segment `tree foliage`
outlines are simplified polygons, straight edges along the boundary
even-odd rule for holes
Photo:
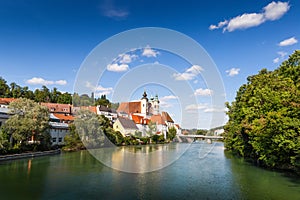
[[[175,137],[177,132],[175,127],[170,127],[168,131],[168,132],[167,136],[169,140],[173,140]]]
[[[39,141],[39,144],[43,146],[43,148],[48,148],[50,144],[50,136],[48,132],[49,123],[49,113],[47,108],[40,105],[31,100],[23,98],[19,98],[19,99],[10,103],[9,108],[12,115],[4,124],[4,128],[10,136],[14,145],[16,145],[21,148],[22,146],[27,145],[29,140],[32,138],[36,141]]]
[[[268,71],[264,68],[256,75],[248,77],[248,82],[240,87],[238,91],[234,102],[227,104],[229,120],[225,127],[225,147],[229,150],[241,156],[251,158],[264,166],[274,168],[290,168],[300,170],[300,64],[300,51],[296,51],[291,55],[287,61],[283,62],[279,68],[273,71]]]

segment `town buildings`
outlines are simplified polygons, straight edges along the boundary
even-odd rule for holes
[[[49,132],[51,137],[52,145],[63,145],[65,136],[69,133],[69,125],[73,123],[77,112],[82,109],[90,111],[98,115],[102,115],[109,119],[114,130],[120,132],[124,137],[129,135],[146,137],[154,134],[163,135],[166,139],[169,128],[175,127],[179,134],[180,129],[179,125],[175,125],[173,120],[169,114],[164,111],[160,112],[159,100],[157,95],[153,98],[148,99],[146,91],[143,92],[141,100],[126,102],[121,102],[117,110],[112,109],[107,106],[100,105],[96,106],[87,106],[75,107],[69,104],[47,103],[40,103],[40,105],[47,107],[50,113],[49,126],[50,124]],[[9,103],[15,100],[11,98],[0,98],[0,125],[1,127],[10,116],[8,107]]]

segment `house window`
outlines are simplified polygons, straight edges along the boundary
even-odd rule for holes
[[[62,142],[62,138],[61,136],[58,140],[58,142]]]
[[[0,128],[2,125],[2,121],[0,121]]]
[[[52,138],[52,142],[55,143],[57,138]]]

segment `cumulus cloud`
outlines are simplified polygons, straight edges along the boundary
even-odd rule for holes
[[[67,81],[65,80],[60,80],[54,81],[50,80],[46,80],[42,78],[38,77],[34,77],[26,81],[27,84],[34,85],[46,85],[44,86],[51,85],[66,85],[67,83]]]
[[[203,68],[201,66],[197,65],[193,65],[193,66],[189,68],[183,73],[177,73],[173,74],[173,76],[175,79],[176,80],[192,80],[203,71]]]
[[[232,68],[228,70],[226,70],[226,72],[227,74],[232,77],[233,76],[238,75],[240,70],[239,68]]]
[[[295,37],[291,37],[291,38],[286,39],[282,41],[277,45],[281,46],[288,46],[298,43],[298,41]]]
[[[95,96],[107,95],[112,93],[113,92],[113,88],[111,87],[106,88],[100,85],[96,86],[92,85],[91,83],[87,81],[86,83],[86,87],[92,90],[95,94]]]
[[[264,16],[266,20],[270,20],[272,21],[276,20],[280,18],[288,11],[290,7],[288,3],[289,2],[277,2],[277,3],[273,1],[274,2],[269,3],[266,7],[263,8],[264,12]]]
[[[213,91],[209,89],[208,89],[198,88],[200,89],[196,89],[194,93],[194,95],[199,96],[211,96],[213,93]]]
[[[129,68],[128,64],[121,64],[115,63],[113,64],[109,64],[107,65],[107,69],[108,71],[119,72],[123,72],[128,70]]]
[[[149,57],[157,57],[157,55],[161,54],[157,51],[153,49],[148,45],[143,49],[142,56]]]
[[[248,28],[257,26],[261,24],[265,21],[264,16],[263,14],[251,13],[249,14],[244,14],[240,16],[238,16],[230,20],[228,24],[228,25],[222,30],[231,32],[237,29],[246,29]]]
[[[208,29],[213,30],[223,28],[223,32],[227,31],[230,32],[240,29],[246,29],[252,27],[258,26],[262,24],[267,21],[272,21],[280,19],[285,13],[289,10],[290,6],[288,2],[279,2],[281,1],[275,2],[273,1],[263,8],[262,12],[256,13],[245,13],[235,17],[229,20],[222,21],[217,24],[219,25],[210,25]]]

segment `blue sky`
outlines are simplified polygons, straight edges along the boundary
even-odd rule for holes
[[[0,74],[8,83],[15,82],[22,86],[27,85],[33,90],[47,84],[48,88],[56,87],[62,91],[73,92],[75,81],[81,65],[86,58],[97,45],[118,33],[132,29],[144,27],[161,27],[177,31],[191,38],[200,44],[204,48],[216,65],[224,84],[226,96],[225,100],[230,102],[234,99],[237,89],[245,82],[247,77],[256,73],[262,68],[273,70],[295,50],[300,48],[300,28],[299,24],[300,14],[300,2],[296,0],[285,1],[249,0],[232,0],[224,1],[220,0],[200,1],[116,1],[111,0],[85,1],[67,1],[61,0],[41,1],[1,0],[0,5]],[[97,86],[93,86],[96,92],[105,94],[112,99],[118,81],[133,69],[141,64],[156,63],[167,65],[175,70],[177,75],[190,85],[194,92],[197,103],[181,107],[177,95],[169,88],[156,84],[137,85],[135,90],[128,94],[128,99],[138,99],[144,89],[149,90],[149,96],[157,93],[162,100],[162,108],[172,114],[174,119],[179,123],[182,113],[195,111],[200,118],[200,124],[192,120],[182,126],[189,128],[195,127],[202,128],[223,124],[226,119],[211,123],[213,114],[223,110],[211,104],[214,91],[205,84],[205,78],[201,77],[201,70],[195,71],[189,63],[168,52],[146,46],[140,49],[117,56],[115,60],[109,61],[110,65],[104,66],[106,70],[103,74]],[[143,78],[147,74],[140,74],[137,78]]]

